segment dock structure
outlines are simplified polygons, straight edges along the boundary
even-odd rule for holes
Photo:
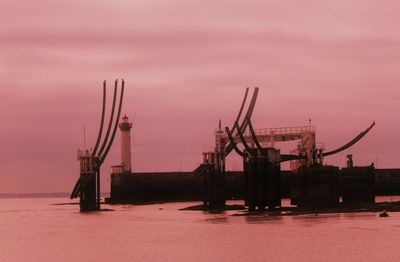
[[[182,172],[141,172],[125,173],[115,170],[117,172],[111,174],[111,185],[110,198],[106,199],[111,203],[120,204],[132,203],[136,204],[156,202],[195,201],[203,202],[205,198],[204,189],[204,178],[203,174],[188,171]],[[400,195],[400,169],[383,169],[375,168],[373,173],[375,184],[370,188],[374,190],[374,196],[395,195]],[[226,200],[245,200],[246,186],[244,171],[227,171],[225,173],[225,196]],[[282,198],[291,198],[293,189],[293,184],[298,175],[297,171],[281,170],[280,174],[281,184],[281,194]],[[341,168],[339,172],[340,179],[339,186],[341,200],[340,204],[348,205],[343,198],[345,192],[343,188],[344,184],[342,172],[344,168]],[[354,196],[365,194],[363,187],[356,184],[358,186],[349,188]],[[364,201],[358,200],[354,200],[348,203],[350,207],[354,204],[369,204]],[[353,168],[370,168],[370,166],[360,167],[356,166]],[[310,191],[310,195],[314,193]]]
[[[97,210],[99,208],[100,202],[97,195],[97,176],[99,175],[96,168],[99,163],[99,157],[95,156],[92,156],[89,150],[78,150],[78,159],[80,163],[80,175],[78,180],[71,195],[71,199],[72,198],[80,197],[80,210],[84,212],[85,211]]]
[[[279,158],[279,150],[267,148],[259,152],[255,150],[248,151],[247,157],[243,158],[243,162],[245,179],[245,205],[248,206],[250,211],[259,210],[261,211],[267,208],[271,210],[281,206],[280,164],[277,165],[275,159]]]
[[[226,127],[226,132],[230,141],[234,146],[235,151],[243,158],[243,167],[246,185],[245,186],[245,203],[249,208],[250,211],[259,210],[272,209],[281,206],[281,185],[280,154],[280,150],[273,148],[265,148],[260,144],[252,126],[250,119],[247,119],[248,125],[252,135],[252,142],[256,147],[249,146],[243,134],[240,130],[237,121],[235,125],[237,132],[246,150],[241,151],[237,146],[229,129]]]
[[[115,116],[116,103],[118,90],[118,80],[115,81],[112,106],[107,129],[104,138],[102,137],[104,125],[106,106],[106,81],[103,82],[103,97],[101,119],[97,140],[93,150],[78,150],[78,159],[80,162],[80,175],[74,187],[70,197],[71,199],[79,197],[80,199],[80,210],[81,212],[101,210],[100,204],[101,200],[100,195],[100,169],[107,156],[112,145],[115,137],[121,113],[124,91],[124,79],[122,83],[116,117]],[[102,138],[103,138],[103,142],[101,143]]]
[[[221,121],[219,127],[215,132],[215,149],[203,152],[203,162],[197,170],[198,175],[203,175],[204,181],[204,197],[203,202],[204,206],[210,209],[220,209],[224,208],[226,201],[226,191],[225,182],[226,178],[225,169],[225,149],[227,141],[222,137],[223,133],[221,129]]]
[[[211,191],[205,191],[205,178],[203,171],[199,172],[141,172],[127,173],[119,172],[111,174],[111,184],[110,199],[105,199],[111,203],[122,204],[132,203],[136,204],[158,202],[191,201],[204,201],[212,198],[205,198],[205,192]],[[224,176],[225,180],[225,189],[224,193],[225,199],[243,199],[244,189],[245,184],[244,179],[244,175],[242,171],[226,171]]]
[[[293,175],[291,187],[291,204],[301,207],[333,207],[339,205],[340,199],[340,171],[338,167],[332,166],[312,166],[308,167],[300,167],[294,175]]]
[[[400,195],[400,170],[399,168],[393,169],[376,169],[374,170],[375,176],[375,191],[376,195]]]
[[[223,132],[220,121],[219,128],[215,133],[215,149],[212,151],[202,152],[205,160],[201,166],[209,165],[208,168],[197,168],[196,172],[204,171],[205,183],[204,206],[211,209],[215,208],[222,209],[225,202],[223,198],[225,190],[225,159],[233,150],[243,158],[243,167],[246,184],[245,189],[245,203],[250,210],[263,210],[267,207],[271,209],[280,206],[281,191],[280,164],[289,160],[292,171],[298,175],[294,180],[293,188],[294,194],[293,201],[303,206],[325,204],[333,205],[339,203],[339,169],[335,167],[324,166],[323,161],[325,157],[341,152],[355,144],[369,132],[374,126],[375,122],[348,143],[334,150],[326,152],[324,146],[318,146],[316,142],[316,127],[311,125],[311,119],[308,126],[254,129],[252,125],[251,118],[256,102],[259,89],[256,87],[246,113],[239,125],[250,88],[247,88],[238,114],[232,128],[226,127]],[[298,147],[289,154],[283,154],[275,147],[275,143],[298,140]],[[324,191],[315,185],[323,185],[330,190]],[[238,148],[239,143],[244,146],[243,150]]]
[[[375,203],[375,168],[372,164],[371,166],[357,167],[352,167],[342,168],[341,173],[341,187],[342,201],[344,204],[365,203]]]
[[[292,203],[301,207],[316,206],[338,206],[341,195],[344,202],[373,202],[375,194],[374,187],[374,170],[366,168],[354,167],[352,159],[348,159],[349,167],[341,170],[337,167],[324,165],[324,158],[343,151],[355,144],[369,132],[374,126],[375,122],[348,143],[334,150],[326,151],[324,147],[317,144],[316,139],[316,127],[310,124],[303,126],[255,129],[251,120],[257,99],[259,89],[255,87],[246,112],[244,110],[249,92],[247,88],[237,116],[231,128],[227,127],[223,129],[220,119],[219,126],[214,132],[215,144],[211,150],[203,151],[203,162],[192,172],[131,173],[130,132],[132,125],[126,116],[122,120],[119,126],[121,130],[121,164],[112,166],[113,170],[111,177],[111,203],[123,203],[148,201],[198,200],[201,196],[204,209],[215,210],[225,209],[227,199],[243,199],[249,211],[258,210],[271,210],[281,207],[281,199],[284,192],[291,197]],[[228,172],[225,168],[226,158],[234,151],[243,158],[243,172]],[[288,154],[283,153],[275,145],[288,141],[298,141],[298,147]],[[291,171],[281,171],[281,163],[290,161]],[[94,170],[88,169],[93,173],[99,174],[99,164],[95,164]],[[101,158],[91,161],[95,163],[102,163]]]

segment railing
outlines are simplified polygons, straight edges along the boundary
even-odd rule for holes
[[[207,146],[203,146],[203,151],[201,152],[206,153],[211,153],[215,152],[215,147]]]
[[[306,133],[312,133],[316,130],[315,126],[298,126],[296,127],[288,127],[274,128],[270,128],[256,129],[254,130],[257,136],[270,135],[296,135]],[[245,136],[251,136],[251,134],[249,130],[245,131]]]
[[[280,136],[289,135],[296,136],[299,140],[299,136],[303,134],[315,133],[317,127],[309,125],[307,126],[288,127],[270,128],[254,129],[255,133],[257,137],[266,136]],[[215,147],[204,146],[203,149],[203,154],[211,154],[216,153],[215,151]],[[248,129],[243,135],[247,138],[251,137],[251,133]],[[235,133],[234,138],[236,140],[238,139],[236,134]],[[324,145],[321,145],[321,146],[317,148],[324,148]]]

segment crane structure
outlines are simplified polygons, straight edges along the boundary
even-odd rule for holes
[[[225,162],[226,158],[233,150],[243,157],[243,166],[246,184],[245,201],[249,208],[262,210],[267,206],[272,209],[280,205],[280,163],[291,160],[291,168],[295,171],[303,167],[323,166],[323,158],[340,152],[354,145],[374,127],[375,122],[348,143],[332,151],[324,152],[324,147],[316,145],[316,127],[311,125],[304,126],[254,129],[252,124],[251,118],[257,99],[259,88],[256,87],[246,113],[242,119],[242,115],[250,88],[246,88],[245,94],[237,116],[232,127],[222,130],[220,120],[219,127],[215,132],[215,146],[213,150],[203,151],[203,163],[194,172],[199,175],[204,174],[205,190],[204,206],[211,209],[219,209],[225,206],[224,185]],[[289,154],[281,154],[280,150],[275,147],[275,143],[298,140],[298,147]],[[243,144],[244,150],[239,149],[238,144]]]
[[[268,148],[275,148],[276,143],[279,142],[299,141],[296,149],[292,150],[290,155],[285,158],[290,158],[291,154],[295,158],[300,155],[305,157],[300,159],[293,159],[291,165],[291,169],[294,171],[301,166],[309,166],[313,164],[313,159],[317,159],[317,163],[323,164],[323,160],[322,155],[323,147],[317,147],[316,138],[316,127],[311,125],[307,126],[284,127],[276,128],[268,128],[254,129],[254,134],[253,136],[250,130],[246,130],[243,134],[244,141],[252,147],[255,147],[254,137],[256,138],[258,142]],[[217,139],[227,139],[228,137],[227,131],[222,134],[216,134],[216,144],[220,143]],[[242,143],[240,136],[237,134],[232,136],[232,142],[236,144]],[[314,155],[315,153],[318,158],[316,158]]]
[[[122,82],[118,106],[116,107],[118,88],[118,80],[115,80],[113,97],[111,111],[108,126],[103,138],[103,134],[106,106],[106,81],[103,82],[103,96],[101,120],[97,139],[93,150],[78,150],[78,159],[80,162],[80,175],[74,187],[70,197],[71,199],[80,197],[80,212],[100,210],[100,169],[108,154],[115,138],[122,107],[124,92],[124,79]],[[117,107],[117,113],[115,118],[115,110]]]

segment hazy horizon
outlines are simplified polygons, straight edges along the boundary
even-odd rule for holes
[[[2,124],[0,130],[0,165],[0,193],[27,192],[70,192],[79,174],[79,164],[76,158],[76,150],[83,147],[83,126],[86,127],[88,147],[93,146],[97,135],[101,111],[102,82],[107,79],[109,96],[115,78],[125,78],[126,94],[122,112],[135,119],[132,131],[132,171],[193,171],[202,160],[203,147],[213,146],[214,132],[220,118],[224,126],[232,125],[246,87],[259,87],[260,91],[253,118],[255,128],[307,125],[310,118],[317,127],[317,140],[324,143],[327,150],[343,145],[370,125],[375,120],[377,124],[370,133],[351,149],[326,159],[325,163],[344,166],[346,153],[353,153],[355,165],[368,165],[373,161],[379,169],[399,167],[398,155],[400,144],[397,135],[400,129],[397,119],[400,79],[397,72],[400,65],[399,3],[395,1],[368,2],[351,0],[322,3],[315,1],[248,1],[241,3],[226,1],[117,1],[60,1],[39,0],[32,2],[6,1],[2,3],[0,31],[0,98]],[[102,169],[102,191],[110,191],[110,165],[119,164],[119,138],[118,133],[114,145]],[[228,169],[241,169],[241,159],[233,158],[228,161]]]

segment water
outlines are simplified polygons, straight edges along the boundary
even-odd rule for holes
[[[2,198],[0,202],[0,261],[161,261],[340,261],[400,261],[400,213],[390,213],[390,218],[379,218],[378,213],[325,214],[277,217],[259,216],[231,216],[243,211],[230,211],[220,214],[210,214],[199,211],[179,211],[178,209],[200,203],[174,203],[139,206],[129,205],[104,206],[115,210],[110,212],[99,212],[84,214],[78,213],[79,205],[51,205],[55,203],[71,202],[67,199],[57,198],[32,198],[22,199]]]

